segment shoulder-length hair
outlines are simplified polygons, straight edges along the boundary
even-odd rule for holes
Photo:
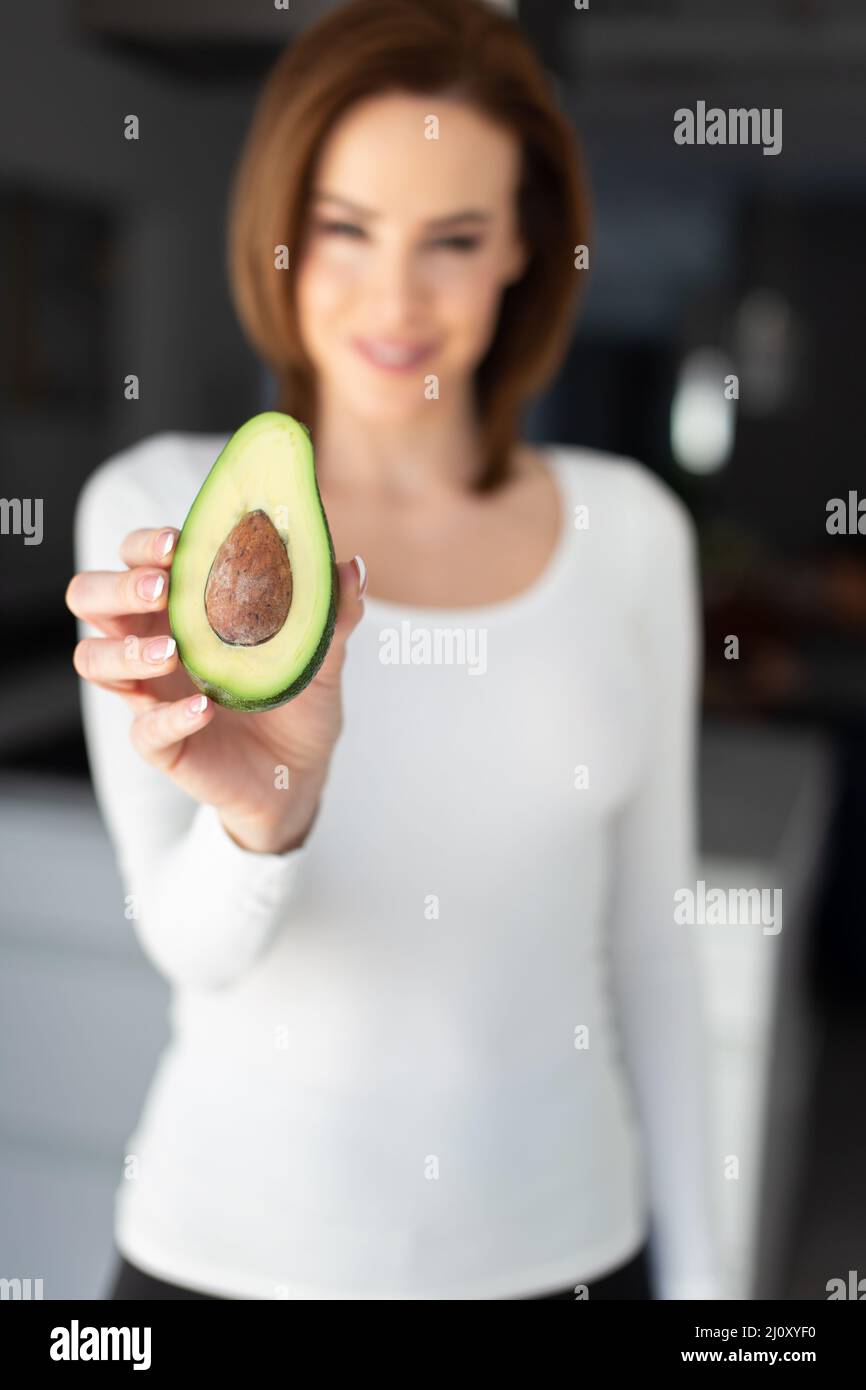
[[[494,490],[508,477],[523,406],[543,389],[560,365],[568,344],[584,272],[576,269],[576,247],[589,244],[591,215],[588,185],[580,142],[558,104],[542,65],[516,23],[481,0],[355,0],[327,15],[278,58],[260,94],[232,187],[228,226],[228,275],[236,311],[248,338],[278,379],[278,407],[305,422],[316,439],[316,373],[301,344],[291,270],[275,270],[275,247],[288,246],[290,268],[302,246],[315,160],[332,126],[351,105],[372,94],[399,91],[464,100],[516,136],[522,152],[517,224],[530,254],[522,278],[505,288],[495,335],[476,372],[475,395],[485,456],[476,490]]]

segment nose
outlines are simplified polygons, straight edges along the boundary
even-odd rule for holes
[[[411,246],[382,245],[376,255],[370,281],[371,300],[381,327],[396,327],[409,320],[424,300],[424,286]]]

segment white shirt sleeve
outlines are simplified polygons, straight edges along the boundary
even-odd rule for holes
[[[137,755],[128,734],[134,714],[119,695],[81,681],[82,718],[95,795],[111,841],[127,898],[118,908],[119,923],[130,919],[144,952],[163,975],[174,984],[211,990],[233,982],[263,953],[287,915],[306,856],[306,845],[279,855],[244,850],[227,833],[214,806],[199,804]],[[117,465],[105,465],[89,479],[79,499],[75,516],[75,562],[77,570],[123,570],[118,551],[124,535],[139,526],[179,525],[184,518],[156,515],[160,505]],[[87,623],[78,621],[79,637],[102,635]]]
[[[708,1043],[693,927],[675,923],[675,891],[696,884],[696,754],[702,638],[699,623],[699,579],[694,525],[685,507],[667,486],[645,473],[646,497],[638,495],[636,507],[629,507],[625,543],[637,567],[632,573],[649,710],[649,744],[639,784],[618,817],[612,873],[611,959],[626,1067],[631,1077],[646,1161],[650,1215],[650,1256],[657,1296],[665,1300],[724,1298],[712,1184],[712,1171],[722,1172],[711,1154]]]

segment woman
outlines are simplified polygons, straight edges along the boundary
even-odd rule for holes
[[[521,407],[552,375],[568,339],[588,229],[585,187],[574,139],[516,25],[477,0],[362,0],[331,14],[279,61],[265,88],[240,165],[230,217],[231,280],[243,325],[281,384],[280,407],[310,424],[323,502],[341,562],[337,636],[317,677],[298,699],[268,714],[234,714],[197,698],[168,642],[165,580],[178,527],[226,437],[159,434],[107,461],[86,485],[76,517],[79,566],[66,597],[85,634],[75,649],[95,784],[129,892],[130,914],[144,951],[174,987],[173,1032],[127,1154],[114,1222],[121,1262],[114,1297],[347,1298],[715,1297],[719,1287],[706,1177],[703,1045],[690,940],[674,923],[674,890],[693,881],[693,775],[698,647],[693,532],[683,505],[639,463],[576,449],[530,449],[517,438]]]

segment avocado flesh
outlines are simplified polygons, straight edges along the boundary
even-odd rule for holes
[[[231,709],[259,711],[278,707],[301,692],[319,669],[333,637],[338,599],[337,574],[332,540],[318,490],[312,446],[307,428],[284,413],[269,411],[251,418],[233,434],[211,469],[192,504],[180,534],[170,572],[168,614],[179,657],[194,684],[217,703]],[[215,580],[222,608],[214,605]]]

